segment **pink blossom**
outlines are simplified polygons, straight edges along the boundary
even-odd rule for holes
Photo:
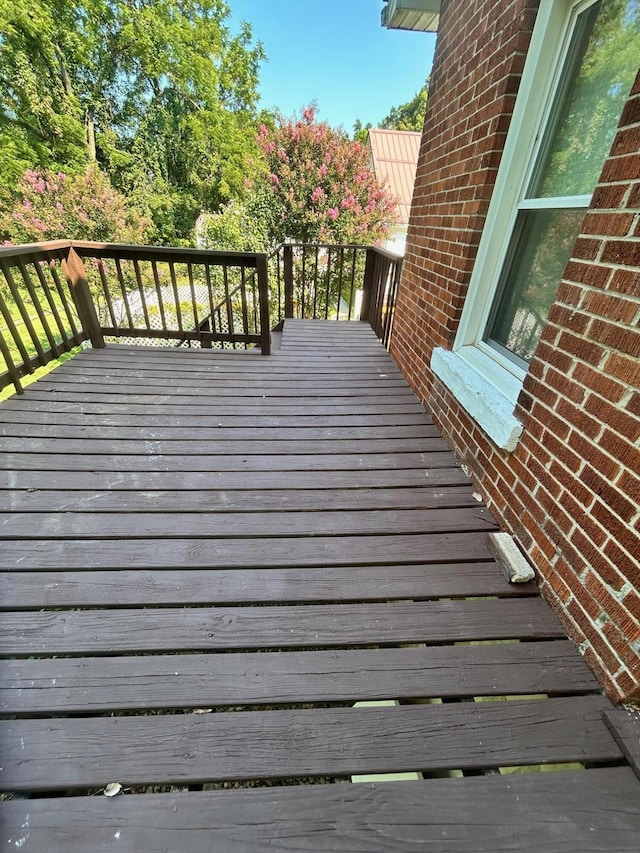
[[[302,113],[302,117],[305,122],[309,124],[313,123],[315,116],[315,109],[312,105],[303,109]]]
[[[273,172],[270,176],[271,182],[275,185],[279,185],[280,181],[279,177],[275,174]]]
[[[259,130],[259,137],[264,138],[268,136],[268,130],[265,124],[261,124]]]
[[[275,150],[276,146],[274,142],[269,142],[266,146],[266,152],[271,153]]]
[[[337,207],[333,207],[328,209],[327,213],[330,219],[334,220],[334,221],[338,218],[339,214],[339,210]]]
[[[23,201],[23,205],[25,209],[29,210],[33,209],[33,204],[30,200],[25,198]]]
[[[321,187],[317,186],[314,190],[311,195],[311,200],[314,204],[324,196],[324,192]]]
[[[288,160],[287,154],[284,148],[278,148],[277,152],[277,156],[281,159],[284,160]]]
[[[33,217],[32,222],[33,226],[40,232],[44,232],[46,230],[44,223],[37,217]]]
[[[249,178],[245,178],[243,183],[245,188],[248,189],[250,188],[252,183],[250,179]]]
[[[324,178],[327,174],[328,170],[326,165],[322,164],[319,169],[318,173],[321,178]]]
[[[64,207],[62,203],[58,201],[57,203],[56,201],[56,208],[59,212],[63,212],[64,211]]]

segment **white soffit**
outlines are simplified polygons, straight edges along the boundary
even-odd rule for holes
[[[384,0],[385,4],[381,12],[381,26],[391,29],[399,29],[426,32],[436,32],[438,27],[440,8],[440,0]]]

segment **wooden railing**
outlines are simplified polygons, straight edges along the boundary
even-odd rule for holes
[[[368,246],[325,244],[287,244],[280,245],[270,258],[271,316],[279,321],[288,318],[347,320],[358,319],[369,322],[388,349],[390,339],[398,284],[402,266],[402,258],[383,249]]]
[[[272,254],[220,252],[195,249],[151,247],[69,241],[0,248],[0,350],[7,367],[0,375],[0,389],[12,384],[21,393],[21,378],[88,340],[95,347],[103,347],[111,338],[152,345],[172,341],[179,346],[242,348],[259,346],[263,354],[270,353],[270,330],[287,318],[368,321],[388,349],[402,259],[380,248],[351,245],[309,244],[282,244]]]
[[[110,337],[154,344],[171,341],[204,347],[259,347],[264,355],[270,352],[269,302],[267,260],[265,254],[220,252],[191,249],[135,246],[65,241],[0,248],[0,349],[7,368],[0,376],[0,389],[12,383],[20,394],[21,378],[86,341],[101,348]],[[224,324],[202,323],[222,300],[227,307]]]

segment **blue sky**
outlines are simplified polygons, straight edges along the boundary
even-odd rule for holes
[[[408,101],[423,84],[432,66],[435,35],[383,29],[379,23],[383,0],[226,0],[232,11],[231,27],[243,20],[252,24],[255,38],[263,43],[268,59],[262,66],[260,76],[261,108],[279,108],[287,117],[313,101],[317,101],[320,119],[334,126],[342,126],[350,133],[356,119],[376,125],[388,114],[390,108]]]

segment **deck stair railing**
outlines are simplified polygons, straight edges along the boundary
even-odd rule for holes
[[[390,339],[395,302],[403,258],[378,247],[338,244],[312,244],[286,243],[279,246],[270,258],[271,306],[272,313],[279,321],[286,318],[348,320],[359,319],[369,322],[388,349]]]
[[[264,355],[270,353],[270,337],[267,256],[260,253],[215,252],[196,249],[132,246],[60,240],[47,243],[0,247],[0,351],[7,367],[0,375],[0,389],[13,384],[19,394],[22,390],[20,379],[88,340],[95,347],[103,347],[111,338],[142,343],[188,342],[201,347],[259,347]],[[201,321],[222,299],[229,308],[226,328],[201,328]]]

